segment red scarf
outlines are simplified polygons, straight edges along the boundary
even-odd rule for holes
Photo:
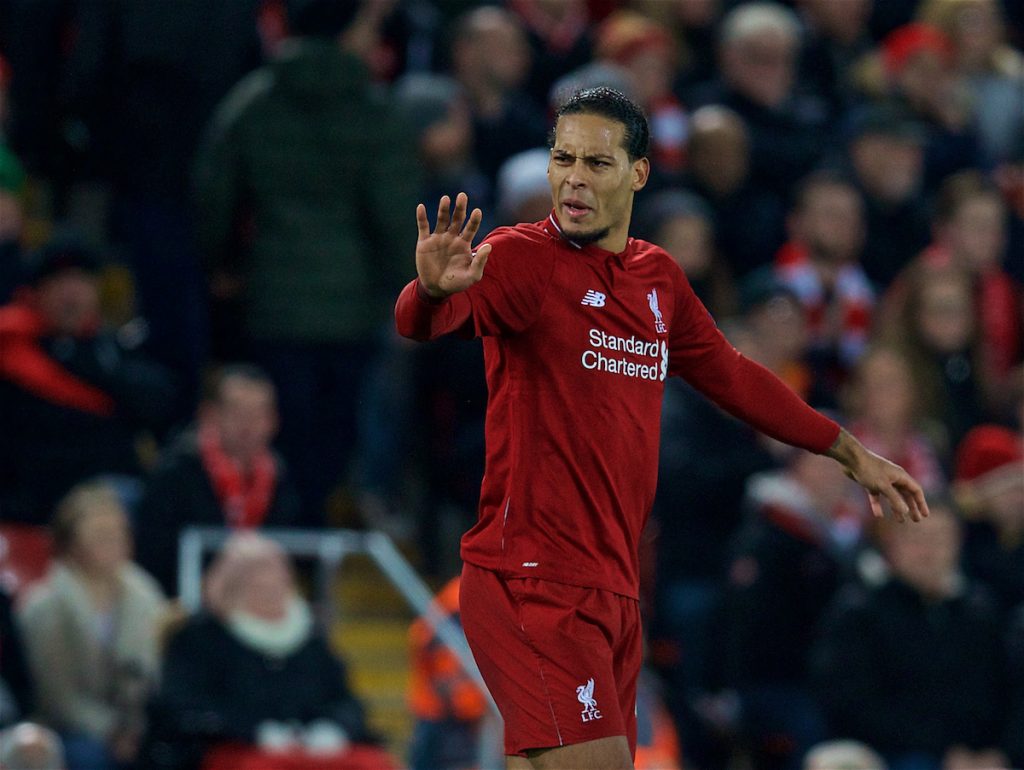
[[[41,346],[41,338],[53,332],[36,304],[32,292],[22,291],[14,302],[0,308],[0,379],[9,381],[40,399],[71,409],[107,417],[114,413],[116,404],[110,395],[68,371]],[[96,333],[98,323],[83,330],[82,337],[89,337]]]
[[[228,525],[235,528],[252,528],[260,526],[266,517],[275,492],[277,479],[277,466],[270,452],[266,449],[254,458],[251,469],[248,475],[238,462],[224,452],[217,430],[212,426],[201,426],[199,432],[198,441],[201,460],[214,489]]]

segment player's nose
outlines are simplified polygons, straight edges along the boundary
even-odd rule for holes
[[[577,161],[568,172],[564,181],[573,189],[578,189],[586,186],[588,182],[587,178],[585,165],[581,161]]]

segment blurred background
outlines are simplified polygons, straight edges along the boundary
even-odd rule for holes
[[[636,197],[632,233],[669,251],[733,344],[923,483],[934,515],[913,528],[872,521],[863,497],[832,462],[772,442],[731,419],[678,380],[666,385],[659,492],[643,544],[647,661],[641,687],[639,768],[961,770],[1024,766],[1024,293],[1024,3],[1005,0],[0,0],[0,729],[0,767],[57,770],[487,768],[489,704],[443,629],[458,632],[458,537],[473,523],[481,478],[486,397],[480,341],[448,339],[420,346],[398,338],[390,316],[400,288],[414,277],[415,204],[464,191],[485,214],[482,230],[548,216],[547,137],[554,109],[578,87],[613,85],[644,106],[652,126],[652,182]]]

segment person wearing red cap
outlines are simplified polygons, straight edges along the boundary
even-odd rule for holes
[[[164,430],[169,416],[167,406],[176,395],[176,382],[172,374],[145,354],[146,329],[135,321],[115,330],[103,322],[100,305],[100,264],[98,256],[71,238],[61,237],[43,246],[32,260],[29,282],[17,288],[14,299],[0,308],[0,415],[4,416],[0,433],[0,513],[5,519],[44,524],[57,500],[77,483],[98,474],[115,474],[126,479],[142,474],[136,444],[141,432]]]
[[[970,95],[965,82],[952,67],[952,47],[948,38],[941,30],[928,24],[916,22],[899,27],[888,35],[881,44],[880,56],[890,93],[904,102],[927,124],[928,136],[926,158],[927,184],[931,188],[951,173],[977,164],[981,156],[979,141],[971,121]]]
[[[650,116],[652,153],[651,160],[655,174],[663,175],[667,180],[678,179],[685,165],[688,134],[688,117],[683,105],[673,92],[674,77],[678,67],[679,53],[677,44],[667,27],[635,11],[621,10],[608,17],[598,28],[596,34],[596,54],[598,59],[622,67],[627,74],[635,97]]]
[[[961,506],[970,519],[965,536],[964,559],[966,568],[973,576],[990,586],[1007,610],[1024,601],[1024,466],[1024,438],[1010,429],[995,425],[982,425],[969,431],[958,447],[956,457],[954,492]]]

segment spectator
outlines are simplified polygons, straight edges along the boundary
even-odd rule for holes
[[[739,293],[743,320],[750,335],[753,348],[751,356],[774,373],[807,402],[816,405],[831,405],[835,395],[827,391],[816,379],[807,361],[810,339],[807,316],[797,294],[777,277],[772,270],[765,268],[747,276],[741,284]]]
[[[579,90],[595,87],[609,87],[633,98],[633,91],[635,84],[628,71],[614,63],[596,60],[570,71],[555,81],[548,94],[548,113],[554,113]]]
[[[776,255],[775,268],[778,278],[798,295],[806,312],[811,339],[811,359],[817,375],[835,392],[862,354],[867,343],[874,303],[873,291],[860,263],[865,234],[863,204],[855,187],[842,177],[829,172],[817,172],[804,180],[798,188],[794,207],[787,221],[790,239]]]
[[[724,3],[719,0],[689,0],[677,3],[667,3],[662,0],[631,0],[629,6],[668,27],[679,48],[679,60],[677,68],[677,88],[685,96],[694,84],[703,83],[714,77],[716,72],[715,51],[716,46],[715,29]]]
[[[629,94],[648,114],[651,133],[650,159],[654,178],[662,183],[677,181],[685,165],[688,134],[688,117],[683,105],[673,91],[673,82],[679,56],[678,46],[667,27],[637,12],[623,9],[614,13],[603,21],[596,31],[596,59],[621,67],[630,80]]]
[[[0,584],[0,728],[10,725],[32,713],[34,705],[34,689],[26,658],[22,636],[15,622],[12,599]]]
[[[325,635],[315,625],[311,609],[298,592],[290,561],[276,544],[254,533],[241,533],[230,539],[207,573],[204,608],[170,638],[164,661],[161,687],[153,704],[153,734],[147,754],[148,768],[196,768],[203,754],[214,744],[226,741],[240,742],[271,751],[312,750],[341,756],[353,742],[364,742],[372,738],[366,726],[363,708],[349,689],[344,664],[331,652]]]
[[[474,164],[472,121],[458,82],[440,75],[409,74],[395,85],[396,100],[408,126],[412,126],[419,140],[420,156],[427,180],[421,196],[428,200],[465,191],[486,206],[493,196],[489,180]],[[456,416],[447,410],[429,435],[429,450],[425,458],[427,493],[418,527],[427,571],[436,574],[446,574],[458,535],[470,525],[476,508],[473,493],[460,488],[478,484],[483,471],[472,470],[480,462],[474,457],[470,466],[460,461],[451,464],[446,450],[453,450],[461,435],[473,438],[472,428],[482,425],[483,415],[468,414]],[[400,432],[411,401],[420,403],[431,415],[439,405],[434,399],[456,398],[462,404],[464,395],[482,406],[486,401],[481,378],[462,378],[452,364],[457,358],[466,360],[463,366],[470,367],[481,359],[480,344],[451,339],[435,351],[418,350],[413,354],[414,364],[409,376],[396,376],[395,367],[403,365],[408,358],[399,339],[392,337],[388,342],[392,353],[391,370],[377,371],[379,382],[388,382],[387,388],[374,387],[375,399],[402,386],[407,387],[390,409],[381,410],[380,425],[389,421],[396,426],[390,433]],[[407,535],[410,527],[401,525],[386,509],[393,506],[374,506],[364,501],[363,518],[373,527]],[[383,463],[370,460],[370,464],[380,468]]]
[[[892,458],[918,481],[927,494],[939,494],[945,487],[946,479],[937,449],[922,424],[919,388],[909,361],[897,348],[876,346],[868,350],[859,363],[847,388],[846,411],[852,416],[851,432],[872,451]]]
[[[953,265],[971,276],[978,315],[975,321],[983,348],[983,362],[994,378],[998,391],[994,396],[1000,405],[1006,398],[1007,380],[1013,366],[1020,361],[1022,352],[1021,311],[1022,289],[1002,268],[1007,254],[1007,211],[999,189],[979,172],[971,170],[952,175],[944,181],[935,199],[934,241],[912,264],[934,269]],[[884,299],[882,325],[899,314],[906,299],[904,283],[898,278]]]
[[[865,201],[867,230],[863,254],[863,268],[876,287],[883,290],[909,261],[927,245],[929,237],[929,224],[922,194],[924,176],[923,131],[905,109],[893,104],[879,104],[860,108],[851,114],[847,128],[849,138],[847,149],[852,175]]]
[[[9,95],[11,76],[10,64],[4,55],[8,49],[7,41],[4,39],[0,41],[0,139],[6,140],[9,120]],[[0,23],[5,31],[0,33],[5,39],[10,26],[10,11],[9,4],[0,7]]]
[[[547,168],[550,158],[550,151],[546,148],[538,147],[514,155],[504,162],[498,172],[495,203],[500,225],[512,225],[524,222],[535,222],[546,218],[551,209],[551,195],[547,177]]]
[[[668,252],[683,270],[699,298],[714,313],[724,315],[735,307],[735,297],[729,276],[715,257],[714,246],[713,213],[709,205],[697,195],[679,190],[665,190],[646,200],[637,211],[636,236],[655,243]]]
[[[1004,266],[1006,270],[1019,284],[1024,283],[1024,258],[1017,257],[1024,252],[1024,132],[1016,142],[1014,151],[1009,158],[996,166],[992,172],[992,178],[1000,191],[1009,213],[1007,260]]]
[[[976,320],[978,314],[969,275],[951,265],[943,269],[921,265],[906,277],[907,301],[899,323],[881,331],[882,339],[900,347],[910,361],[921,391],[923,416],[942,428],[942,435],[936,438],[937,448],[947,458],[969,429],[986,419],[988,396],[994,388],[982,357]]]
[[[694,105],[722,104],[736,111],[749,126],[751,175],[755,182],[782,196],[787,195],[789,188],[813,169],[824,149],[826,110],[822,100],[798,92],[797,69],[802,42],[798,17],[790,9],[776,3],[761,0],[736,6],[722,21],[719,40],[720,79],[694,91]]]
[[[538,104],[543,103],[555,81],[563,74],[587,63],[591,59],[590,14],[586,0],[510,0],[509,5],[512,11],[518,15],[526,28],[528,41],[533,52],[531,68],[526,87],[527,94]]]
[[[1004,13],[998,0],[924,0],[918,11],[919,19],[940,29],[951,43],[953,64],[958,74],[965,78],[970,92],[973,123],[977,130],[983,151],[983,159],[986,164],[1007,160],[1013,152],[1013,143],[1024,131],[1024,104],[1021,100],[1021,90],[1024,86],[1024,56],[1007,43]]]
[[[887,770],[884,760],[873,750],[864,744],[855,741],[839,740],[819,744],[810,750],[804,760],[803,770]]]
[[[409,637],[412,662],[412,670],[409,688],[409,704],[416,719],[410,750],[410,765],[413,770],[466,770],[474,766],[478,755],[480,722],[487,710],[487,697],[467,674],[452,652],[442,643],[426,620],[421,617],[411,625]],[[460,578],[456,577],[447,583],[437,595],[435,603],[440,613],[458,623],[458,600]]]
[[[1008,639],[1008,650],[1010,665],[1011,701],[1003,745],[1010,760],[1010,766],[1024,767],[1024,604],[1017,608],[1011,621]]]
[[[994,425],[983,425],[970,430],[957,448],[954,492],[969,518],[964,543],[964,563],[969,575],[989,586],[1007,610],[1024,602],[1024,478],[1024,439],[1012,430]]]
[[[771,263],[772,256],[785,239],[782,198],[750,178],[750,131],[740,116],[732,110],[721,106],[706,106],[691,114],[688,173],[682,185],[702,196],[714,210],[715,240],[716,250],[737,281],[758,268]]]
[[[47,727],[29,722],[23,722],[0,733],[0,766],[6,770],[64,770],[64,754],[59,736]]]
[[[278,427],[276,392],[271,379],[259,369],[245,364],[224,367],[214,378],[210,392],[199,413],[196,428],[187,431],[167,449],[146,485],[146,490],[136,513],[139,562],[154,575],[168,594],[176,593],[178,537],[190,525],[223,526],[238,529],[293,526],[299,519],[299,501],[288,468],[270,446]]]
[[[888,34],[882,42],[880,52],[885,95],[896,99],[906,105],[920,122],[925,131],[925,185],[931,189],[951,173],[978,164],[981,159],[980,143],[971,123],[972,117],[966,84],[952,67],[952,47],[948,37],[932,25],[915,22],[900,27]]]
[[[678,736],[664,702],[662,690],[652,673],[645,668],[641,670],[638,682],[636,705],[638,738],[634,762],[636,770],[668,770],[681,767],[681,755]]]
[[[859,537],[858,507],[850,495],[852,486],[823,456],[795,451],[783,471],[755,476],[747,485],[747,500],[753,515],[733,539],[720,615],[720,636],[716,645],[722,668],[722,685],[739,697],[739,734],[750,752],[755,768],[799,768],[804,752],[826,737],[823,719],[809,686],[808,668],[815,624],[838,587],[852,559]],[[763,633],[770,624],[773,633]]]
[[[0,309],[0,410],[4,424],[0,436],[0,463],[10,476],[9,488],[0,492],[6,500],[6,518],[41,524],[58,499],[78,482],[101,473],[123,476],[128,488],[136,485],[141,469],[136,447],[137,437],[145,431],[162,429],[176,388],[169,372],[148,360],[139,350],[144,333],[137,323],[116,330],[105,327],[99,314],[99,260],[90,252],[72,241],[55,240],[45,246],[36,258],[28,286],[21,288],[14,301]]]
[[[295,0],[289,4],[291,29],[296,38],[283,47],[280,57],[243,80],[222,103],[197,161],[197,202],[201,238],[218,291],[245,300],[244,328],[257,360],[267,369],[278,389],[282,421],[280,449],[295,471],[306,524],[322,524],[326,497],[343,478],[357,440],[357,403],[365,372],[374,352],[373,335],[389,311],[395,291],[410,270],[407,260],[413,237],[401,215],[414,208],[419,185],[413,146],[387,99],[377,98],[362,60],[345,49],[346,30],[362,4],[321,0]],[[252,243],[240,242],[233,228],[240,221],[248,221]]]
[[[827,712],[833,732],[866,742],[884,755],[890,770],[1004,766],[995,751],[1006,715],[1002,707],[1005,678],[1001,617],[984,589],[965,579],[958,569],[961,534],[957,515],[950,505],[937,500],[930,503],[931,514],[921,528],[911,533],[906,527],[882,525],[880,542],[892,572],[891,580],[871,589],[852,585],[837,598],[826,619],[813,656],[818,695]]]
[[[111,770],[134,767],[144,729],[144,704],[155,683],[157,671],[157,628],[166,609],[165,599],[151,577],[130,561],[131,539],[127,516],[113,490],[97,482],[77,486],[59,503],[52,526],[57,562],[46,581],[28,599],[18,615],[37,688],[39,716],[61,732],[69,767]]]
[[[529,98],[522,90],[531,66],[531,51],[522,21],[508,10],[491,6],[484,6],[469,11],[456,22],[451,48],[451,75],[459,82],[468,104],[472,122],[474,157],[491,184],[495,182],[499,167],[511,155],[545,143],[547,128],[545,117],[538,103]]]
[[[489,206],[491,199],[491,181],[476,167],[472,118],[465,96],[457,80],[441,75],[414,73],[405,76],[395,84],[393,94],[400,117],[417,139],[420,161],[426,177],[423,189],[419,191],[420,196],[430,200],[446,194],[451,196],[463,191]]]
[[[831,121],[842,118],[857,97],[851,75],[852,65],[872,48],[868,26],[872,5],[871,0],[843,0],[839,3],[828,0],[799,0],[796,5],[804,25],[806,42],[800,61],[800,79],[802,84],[823,99],[828,108]]]
[[[0,143],[0,304],[5,304],[10,300],[14,290],[21,282],[23,266],[22,242],[24,221],[23,200],[26,184],[26,176],[20,163],[11,151]]]
[[[667,380],[664,398],[657,493],[651,515],[657,527],[655,591],[649,631],[651,661],[664,679],[666,704],[674,719],[687,760],[698,767],[721,767],[726,763],[720,734],[708,728],[698,709],[707,692],[719,686],[717,673],[713,671],[714,647],[710,638],[715,610],[722,591],[720,577],[726,567],[728,545],[740,523],[745,483],[752,475],[777,466],[769,444],[754,441],[749,427],[725,414],[683,381]],[[755,360],[759,351],[749,346],[749,337],[741,326],[726,331],[731,342]]]

